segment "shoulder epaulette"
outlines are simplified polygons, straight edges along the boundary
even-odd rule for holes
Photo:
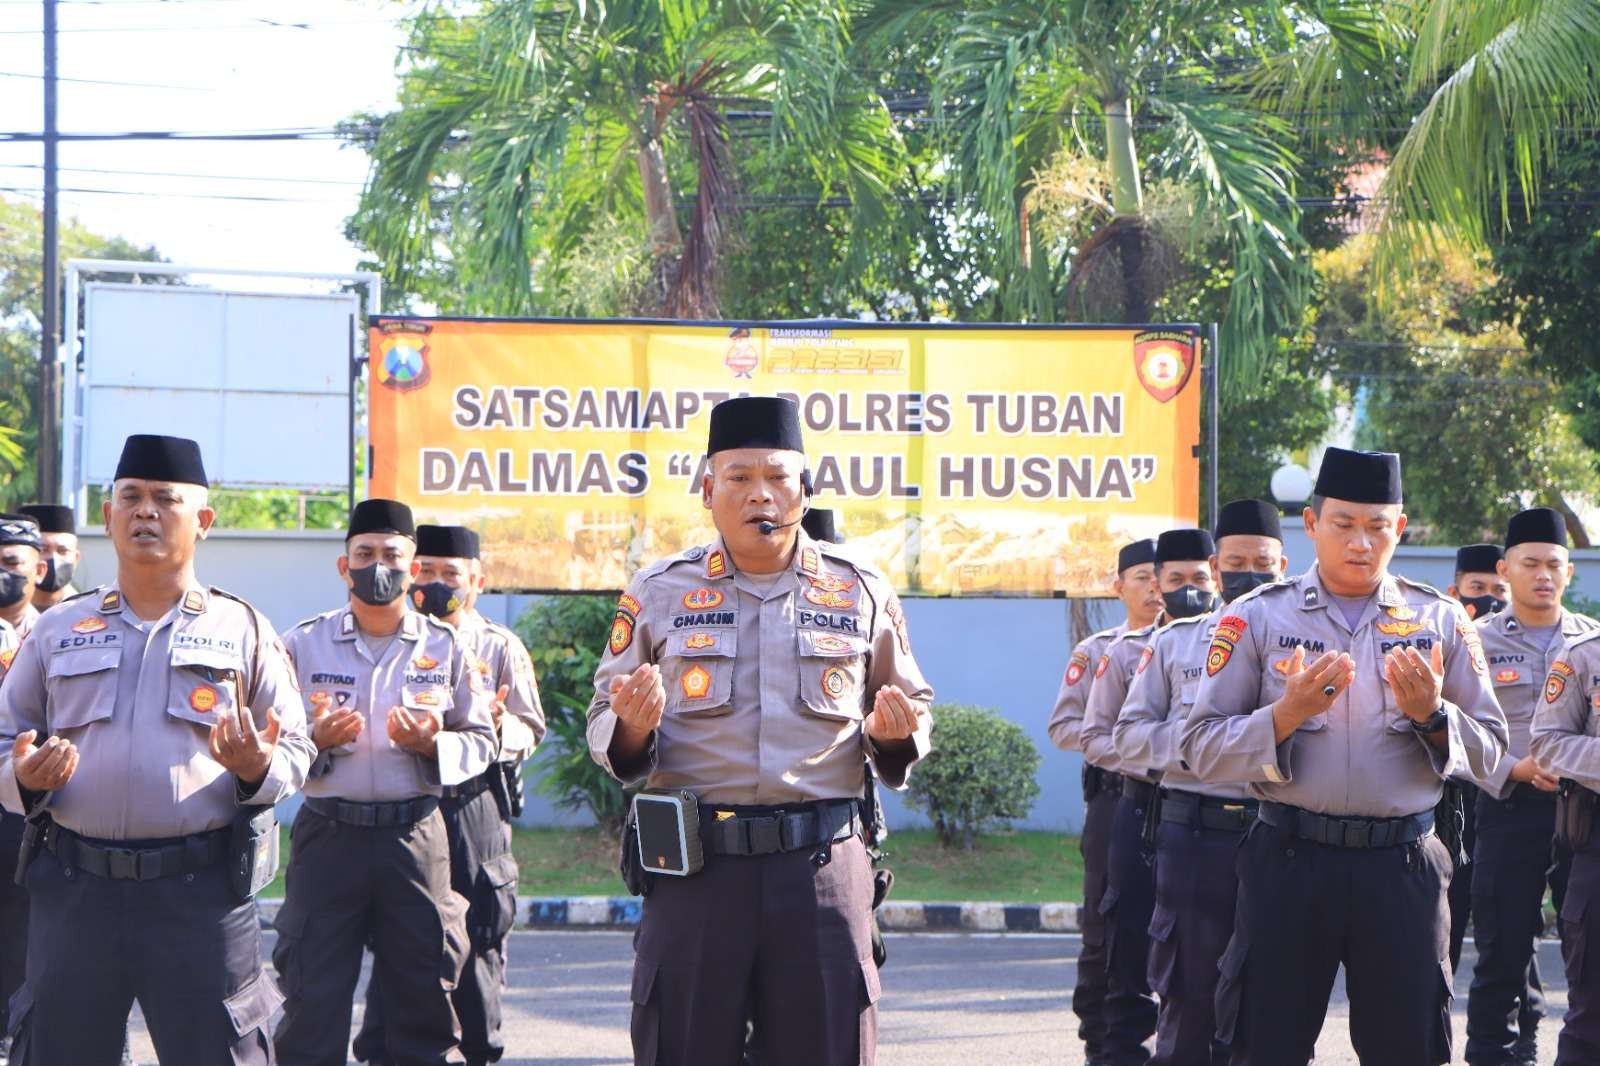
[[[1227,605],[1230,609],[1236,607],[1242,603],[1264,595],[1294,588],[1296,578],[1284,578],[1255,587],[1237,597]]]
[[[1575,612],[1569,612],[1569,616],[1580,623],[1584,627],[1586,631],[1600,630],[1600,622],[1590,616]]]
[[[1393,575],[1397,582],[1405,586],[1431,595],[1438,599],[1449,600],[1454,600],[1434,587],[1398,574]]]
[[[341,612],[344,608],[336,608],[329,611],[322,612],[296,623],[289,628],[289,632],[310,628],[316,624]]]
[[[635,579],[646,578],[659,574],[680,563],[698,563],[704,558],[708,550],[705,546],[696,545],[682,551],[657,560],[640,568],[635,575]]]
[[[100,594],[107,586],[101,585],[93,588],[82,591],[64,599],[59,603],[53,606],[58,607],[68,603],[94,595]]]
[[[1600,637],[1600,628],[1596,628],[1570,638],[1568,642],[1568,647],[1572,647],[1592,641]]]

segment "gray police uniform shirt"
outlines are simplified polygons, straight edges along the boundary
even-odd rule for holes
[[[500,721],[497,759],[502,762],[516,764],[531,756],[546,734],[547,726],[539,695],[534,667],[525,646],[514,631],[490,621],[475,611],[466,611],[457,629],[467,660],[477,670],[485,688],[493,696],[503,686],[508,688],[506,711]]]
[[[908,749],[883,751],[865,733],[864,720],[880,687],[895,684],[912,700],[927,705],[934,695],[913,657],[902,606],[887,580],[873,568],[801,533],[792,566],[766,588],[736,570],[720,539],[707,548],[696,547],[639,571],[621,598],[588,713],[588,740],[594,760],[627,783],[647,774],[649,787],[690,789],[703,801],[720,804],[765,805],[862,796],[865,787],[864,760],[869,760],[885,786],[904,789],[911,765],[929,751],[930,719],[922,715]],[[611,763],[609,749],[618,720],[611,708],[611,679],[628,675],[646,662],[660,665],[667,705],[638,772],[623,777]]]
[[[55,734],[75,744],[80,760],[71,781],[46,797],[54,821],[81,836],[110,840],[172,838],[228,826],[240,806],[269,806],[301,788],[315,754],[302,704],[283,646],[268,620],[248,604],[216,589],[191,588],[171,611],[157,621],[140,621],[114,584],[61,603],[44,614],[18,652],[0,690],[0,804],[20,814],[25,809],[11,759],[14,737],[31,728],[41,741]],[[265,730],[270,709],[280,721],[280,737],[265,779],[253,793],[241,796],[239,780],[209,755],[210,729],[220,716],[237,713],[247,706],[257,729]]]
[[[5,675],[9,669],[21,642],[21,637],[10,624],[0,618],[0,682],[3,682]]]
[[[1545,678],[1530,731],[1530,752],[1540,767],[1558,778],[1570,779],[1592,791],[1600,792],[1600,675],[1600,631],[1592,630],[1564,641]]]
[[[441,794],[442,787],[463,784],[487,769],[499,748],[490,707],[492,696],[474,664],[468,663],[454,628],[427,616],[407,611],[395,638],[378,659],[360,638],[354,615],[348,605],[300,623],[284,639],[307,699],[324,692],[331,699],[330,710],[352,708],[364,717],[364,726],[355,741],[322,752],[304,790],[307,796],[362,802],[390,802]],[[436,758],[428,759],[394,743],[388,736],[388,711],[396,706],[441,717],[443,727],[436,737]]]
[[[15,631],[19,641],[27,637],[42,614],[33,604],[29,603],[24,610],[18,622],[10,624]]]
[[[1216,624],[1196,702],[1179,735],[1180,755],[1199,778],[1209,782],[1246,782],[1253,796],[1333,816],[1400,817],[1431,810],[1441,797],[1444,778],[1463,773],[1482,780],[1492,776],[1506,751],[1507,727],[1494,696],[1479,636],[1460,604],[1429,587],[1387,574],[1352,628],[1313,568],[1302,575],[1257,589],[1233,602]],[[1280,745],[1275,742],[1272,707],[1282,696],[1295,647],[1303,647],[1308,665],[1326,652],[1348,652],[1356,662],[1354,680],[1326,712],[1306,721]],[[1445,670],[1441,695],[1448,714],[1445,751],[1434,748],[1400,709],[1385,676],[1384,653],[1395,647],[1413,647],[1429,658],[1434,645],[1441,644]]]
[[[1128,630],[1125,622],[1115,627],[1097,632],[1079,642],[1073,650],[1061,682],[1052,714],[1047,725],[1047,731],[1054,745],[1065,751],[1082,751],[1081,731],[1088,697],[1093,684],[1093,668],[1113,640]]]
[[[1240,783],[1206,782],[1193,773],[1178,751],[1178,736],[1194,706],[1205,669],[1206,658],[1217,624],[1229,608],[1225,607],[1210,614],[1173,621],[1155,632],[1139,661],[1131,687],[1112,730],[1113,743],[1119,758],[1128,764],[1144,766],[1160,775],[1162,786],[1225,799],[1247,799],[1248,787]]]
[[[1559,636],[1542,646],[1543,642],[1527,633],[1525,626],[1508,609],[1479,619],[1476,623],[1484,648],[1490,677],[1509,730],[1508,751],[1489,779],[1473,782],[1498,799],[1506,799],[1516,785],[1508,777],[1515,763],[1528,754],[1531,725],[1544,691],[1544,683],[1565,642],[1600,628],[1600,624],[1585,616],[1561,610]]]
[[[1164,615],[1155,624],[1127,631],[1110,642],[1095,667],[1080,735],[1084,756],[1096,767],[1154,784],[1151,766],[1123,759],[1114,747],[1112,731],[1130,689],[1135,672],[1150,640],[1159,626],[1165,623]]]

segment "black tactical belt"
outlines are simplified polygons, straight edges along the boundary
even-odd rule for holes
[[[847,839],[862,832],[863,827],[858,800],[825,801],[765,809],[748,807],[719,808],[701,803],[701,839],[706,851],[727,855],[754,856],[809,849],[828,842]]]
[[[1355,848],[1390,847],[1413,842],[1433,833],[1434,815],[1431,810],[1410,816],[1372,819],[1334,817],[1318,814],[1288,805],[1264,802],[1259,807],[1258,818],[1264,823],[1310,841],[1338,847]]]
[[[1227,831],[1244,831],[1256,819],[1257,803],[1253,800],[1227,799],[1179,790],[1167,790],[1161,805],[1161,821],[1200,828]]]
[[[443,798],[450,799],[461,799],[473,797],[489,789],[490,785],[488,774],[501,772],[497,764],[488,771],[460,785],[454,786],[445,786],[442,790]]]
[[[224,862],[227,856],[230,831],[225,828],[176,839],[170,843],[143,847],[126,847],[110,841],[98,841],[85,838],[52,822],[45,827],[42,845],[56,855],[63,865],[101,878],[121,880],[146,881],[192,873]]]
[[[1083,769],[1083,790],[1088,794],[1107,793],[1121,795],[1123,778],[1120,774],[1102,769],[1086,762]]]
[[[316,814],[341,823],[361,827],[374,828],[415,824],[435,811],[439,800],[431,795],[404,801],[363,803],[334,799],[307,797],[304,804]]]
[[[1157,796],[1158,786],[1137,779],[1123,774],[1122,779],[1121,794],[1123,798],[1128,799],[1136,804],[1151,803]]]

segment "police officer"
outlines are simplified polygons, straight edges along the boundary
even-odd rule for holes
[[[1329,448],[1304,520],[1317,557],[1311,571],[1237,599],[1213,635],[1197,700],[1179,736],[1179,753],[1200,780],[1248,782],[1261,807],[1239,856],[1240,894],[1233,937],[1221,962],[1217,1002],[1219,1035],[1231,1041],[1234,1066],[1305,1064],[1311,1057],[1338,966],[1346,969],[1352,1041],[1362,1062],[1417,1065],[1447,1062],[1450,1054],[1450,979],[1446,900],[1452,858],[1433,832],[1433,815],[1445,778],[1457,773],[1491,776],[1506,750],[1506,727],[1493,695],[1479,638],[1459,603],[1388,572],[1387,566],[1404,528],[1398,455]]]
[[[440,805],[450,846],[452,887],[468,901],[467,924],[471,950],[452,998],[462,1029],[460,1046],[469,1066],[499,1061],[505,1049],[501,1029],[501,994],[505,981],[505,945],[516,916],[518,870],[511,847],[512,781],[519,785],[521,766],[547,731],[532,663],[521,641],[509,629],[491,623],[471,608],[481,571],[477,533],[462,526],[420,525],[416,527],[418,573],[410,594],[414,608],[456,628],[469,667],[478,671],[483,689],[496,691],[497,760],[470,782],[443,788]],[[385,1011],[380,978],[368,983],[366,1011],[353,1049],[358,1060],[378,1063],[388,1061],[383,1042]]]
[[[1106,930],[1098,908],[1104,896],[1110,828],[1122,785],[1120,775],[1095,765],[1085,756],[1081,779],[1085,813],[1079,848],[1083,863],[1084,901],[1080,910],[1081,948],[1077,959],[1073,1006],[1090,1066],[1101,1063],[1105,1045]],[[1093,669],[1111,642],[1129,630],[1149,626],[1160,613],[1161,601],[1155,577],[1155,540],[1146,538],[1124,545],[1119,551],[1113,590],[1125,610],[1125,619],[1119,625],[1094,633],[1073,647],[1047,728],[1052,741],[1064,751],[1081,751],[1081,732],[1086,702],[1094,682]]]
[[[338,572],[350,590],[349,603],[300,624],[285,638],[311,711],[318,756],[298,814],[273,960],[286,996],[285,1013],[275,1035],[276,1055],[285,1066],[343,1062],[363,948],[370,940],[385,1003],[383,1041],[389,1060],[402,1066],[455,1062],[460,1030],[451,998],[468,952],[467,902],[452,890],[451,857],[439,799],[443,788],[466,785],[488,769],[498,747],[491,701],[495,699],[452,627],[408,608],[406,593],[417,573],[415,529],[409,508],[393,500],[371,499],[353,508]]]
[[[1461,602],[1469,617],[1476,621],[1505,608],[1509,587],[1496,570],[1505,552],[1499,544],[1481,543],[1461,547],[1457,550],[1454,581],[1446,589],[1447,594]],[[1471,861],[1457,864],[1449,890],[1450,924],[1450,957],[1453,971],[1458,969],[1466,931],[1470,921],[1474,865]],[[1476,843],[1476,795],[1470,782],[1453,779],[1447,781],[1440,811],[1460,812],[1463,853],[1470,859]],[[1526,1002],[1539,994],[1536,956],[1531,962]],[[1524,1024],[1529,1022],[1525,1011]]]
[[[1086,758],[1122,776],[1122,790],[1113,818],[1108,848],[1107,887],[1099,908],[1107,927],[1106,1064],[1143,1063],[1149,1058],[1145,1043],[1156,1030],[1157,1005],[1148,981],[1149,933],[1155,900],[1154,847],[1146,826],[1158,813],[1158,773],[1147,763],[1124,760],[1114,748],[1112,732],[1138,667],[1156,629],[1170,620],[1207,614],[1217,603],[1216,583],[1210,559],[1216,552],[1211,535],[1202,529],[1167,530],[1157,539],[1155,571],[1164,609],[1155,624],[1127,632],[1110,643],[1095,668],[1095,682],[1089,694],[1081,736]]]
[[[44,543],[38,527],[34,520],[22,514],[0,514],[0,620],[13,630],[18,641],[27,636],[40,614],[33,602],[36,587],[48,570],[43,555]],[[0,661],[5,657],[0,651]]]
[[[1477,835],[1471,867],[1475,869],[1473,911],[1477,958],[1468,1004],[1466,1059],[1473,1066],[1520,1066],[1537,1061],[1536,1035],[1543,1004],[1538,985],[1536,947],[1543,930],[1543,900],[1548,883],[1561,909],[1570,855],[1552,864],[1557,779],[1540,768],[1529,754],[1529,732],[1545,679],[1563,643],[1600,627],[1594,620],[1564,610],[1560,602],[1574,570],[1568,556],[1566,519],[1554,509],[1535,507],[1510,519],[1499,574],[1510,586],[1510,608],[1477,621],[1496,695],[1509,729],[1508,753],[1476,796]]]
[[[18,512],[34,519],[42,534],[47,570],[46,575],[39,581],[33,596],[33,605],[41,611],[77,594],[71,582],[77,565],[81,560],[74,513],[70,507],[57,504],[34,503],[21,507]]]
[[[883,575],[797,529],[809,495],[798,407],[786,398],[750,397],[723,401],[712,410],[703,500],[719,533],[713,544],[677,554],[640,571],[621,597],[589,710],[588,740],[595,759],[626,784],[646,778],[651,789],[689,790],[697,797],[704,868],[689,877],[651,876],[636,944],[632,1036],[637,1065],[734,1066],[742,1055],[746,1019],[753,1013],[762,1066],[851,1066],[875,1062],[878,984],[869,931],[873,883],[860,812],[868,760],[886,786],[903,789],[912,764],[929,750],[929,688],[912,656],[903,608]]]
[[[1560,912],[1563,961],[1568,984],[1568,1006],[1559,1038],[1556,1066],[1585,1066],[1600,1061],[1600,898],[1600,836],[1592,827],[1600,784],[1600,638],[1600,633],[1593,630],[1565,641],[1545,678],[1531,728],[1530,752],[1541,772],[1560,780],[1557,836],[1565,839],[1574,853],[1566,893]]]
[[[137,434],[126,441],[103,514],[118,561],[117,580],[53,608],[23,644],[0,690],[0,802],[14,812],[28,812],[38,836],[27,873],[30,919],[26,982],[12,1001],[13,1061],[28,1066],[106,1066],[118,1062],[131,1003],[138,999],[160,1060],[172,1063],[269,1063],[267,1024],[281,998],[260,966],[257,906],[229,876],[244,854],[234,845],[234,826],[295,791],[314,757],[289,665],[270,623],[247,603],[194,581],[194,549],[213,524],[200,450],[192,440]]]
[[[1227,611],[1220,609],[1208,614],[1177,619],[1154,633],[1113,729],[1114,746],[1123,763],[1148,767],[1161,776],[1160,824],[1157,828],[1155,905],[1149,928],[1148,981],[1160,1001],[1156,1052],[1150,1061],[1165,1066],[1208,1066],[1227,1063],[1228,1047],[1216,1043],[1214,996],[1218,963],[1232,934],[1237,893],[1234,865],[1239,840],[1254,819],[1256,805],[1242,784],[1212,784],[1195,777],[1177,755],[1176,736],[1194,702],[1210,642],[1217,627],[1228,623]],[[1281,579],[1286,567],[1277,508],[1261,500],[1232,500],[1218,512],[1212,567],[1226,603],[1262,584]]]

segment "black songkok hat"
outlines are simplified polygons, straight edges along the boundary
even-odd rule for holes
[[[389,533],[402,535],[416,541],[417,534],[412,513],[408,506],[398,501],[376,498],[358,502],[351,512],[346,540],[365,533]]]
[[[1522,511],[1512,517],[1508,525],[1506,541],[1506,549],[1525,543],[1541,543],[1568,546],[1566,521],[1561,513],[1551,508],[1541,507]]]
[[[198,442],[185,438],[148,434],[133,434],[126,439],[113,480],[128,478],[189,484],[204,486],[209,484],[204,470]]]
[[[836,530],[835,513],[832,509],[822,508],[810,508],[802,519],[801,525],[805,532],[815,540],[833,543],[843,543],[844,537]]]
[[[1174,561],[1207,560],[1216,553],[1211,533],[1200,529],[1176,529],[1164,532],[1158,537],[1155,557],[1158,564]]]
[[[1281,542],[1282,538],[1279,514],[1276,506],[1261,500],[1248,498],[1231,501],[1220,508],[1214,534],[1216,540],[1232,535],[1266,536]]]
[[[1496,573],[1497,569],[1496,564],[1504,558],[1500,545],[1489,543],[1481,543],[1459,547],[1456,552],[1455,573]]]
[[[74,512],[69,506],[43,503],[26,505],[18,509],[20,513],[33,519],[39,527],[41,533],[55,534],[60,533],[76,533]]]
[[[804,446],[798,405],[793,401],[778,397],[739,397],[720,402],[711,411],[707,453],[714,454],[723,450],[746,448],[763,448],[804,452]]]
[[[479,537],[474,531],[465,527],[424,524],[416,526],[417,555],[427,556],[474,559],[479,557]]]
[[[43,544],[40,529],[31,517],[22,514],[0,513],[0,546],[20,545],[42,550]]]
[[[1395,453],[1360,451],[1329,447],[1324,454],[1314,490],[1316,496],[1358,503],[1381,504],[1397,504],[1402,502],[1400,457]]]
[[[1131,542],[1119,550],[1117,569],[1119,574],[1136,566],[1154,563],[1156,559],[1156,540],[1148,538]]]

